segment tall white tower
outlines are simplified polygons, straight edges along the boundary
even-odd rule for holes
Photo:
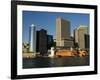
[[[30,32],[29,37],[30,35],[29,40],[29,46],[30,44],[29,51],[32,52],[36,52],[36,28],[34,24],[31,24],[30,29],[30,30],[29,34]]]

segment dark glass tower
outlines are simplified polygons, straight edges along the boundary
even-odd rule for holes
[[[53,45],[53,36],[51,35],[47,35],[47,48],[50,49],[51,49],[51,48]]]
[[[37,47],[36,51],[40,52],[41,55],[46,55],[47,53],[47,31],[43,29],[39,30],[41,31],[37,31],[37,41],[36,46],[37,44],[36,49]]]

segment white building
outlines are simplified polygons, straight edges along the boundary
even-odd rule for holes
[[[34,24],[33,23],[30,27],[30,31],[29,34],[30,32],[29,37],[29,51],[32,52],[36,52],[36,28]]]
[[[85,35],[89,35],[89,33],[88,26],[82,25],[81,25],[76,29],[75,30],[74,36],[75,38],[75,43],[77,43],[79,48],[81,49],[85,49],[86,45],[85,43],[88,41],[85,39]],[[89,45],[88,43],[87,45]]]

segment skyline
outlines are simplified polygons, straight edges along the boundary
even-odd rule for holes
[[[53,38],[55,38],[56,32],[56,18],[59,17],[64,18],[62,19],[69,20],[71,23],[71,27],[70,25],[71,30],[71,34],[73,34],[73,30],[80,26],[81,25],[85,25],[89,27],[89,20],[90,22],[89,18],[89,14],[75,13],[64,13],[58,12],[60,13],[56,12],[46,12],[32,11],[23,11],[23,26],[22,30],[24,31],[22,31],[23,41],[21,42],[29,42],[29,28],[31,24],[32,24],[36,25],[36,29],[38,30],[43,29],[47,30],[47,34],[52,35],[53,35]]]

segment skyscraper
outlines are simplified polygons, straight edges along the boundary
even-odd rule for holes
[[[37,41],[36,45],[37,47],[37,51],[40,52],[41,55],[43,55],[47,54],[47,31],[43,29],[39,30],[41,31],[37,31]]]
[[[67,48],[73,47],[73,40],[70,35],[71,31],[70,33],[70,21],[62,19],[63,18],[58,17],[56,20],[56,46],[63,47],[69,47]]]
[[[36,52],[39,52],[39,31],[36,31],[36,41],[37,39],[36,44]]]
[[[53,35],[47,35],[47,48],[50,49],[51,49],[51,46],[52,48],[54,43],[53,40]]]
[[[86,34],[84,35],[85,39],[85,49],[89,49],[90,45],[89,47],[90,44],[89,43],[89,37],[90,39],[89,34]]]
[[[30,31],[28,32],[30,32],[29,37],[30,35],[29,40],[29,51],[32,52],[36,52],[36,28],[34,24],[33,23],[30,27]]]
[[[85,49],[86,47],[90,47],[88,46],[90,45],[85,43],[89,43],[89,38],[88,27],[83,25],[79,26],[75,31],[74,35],[75,39],[75,43],[77,43],[78,47],[81,49]]]

